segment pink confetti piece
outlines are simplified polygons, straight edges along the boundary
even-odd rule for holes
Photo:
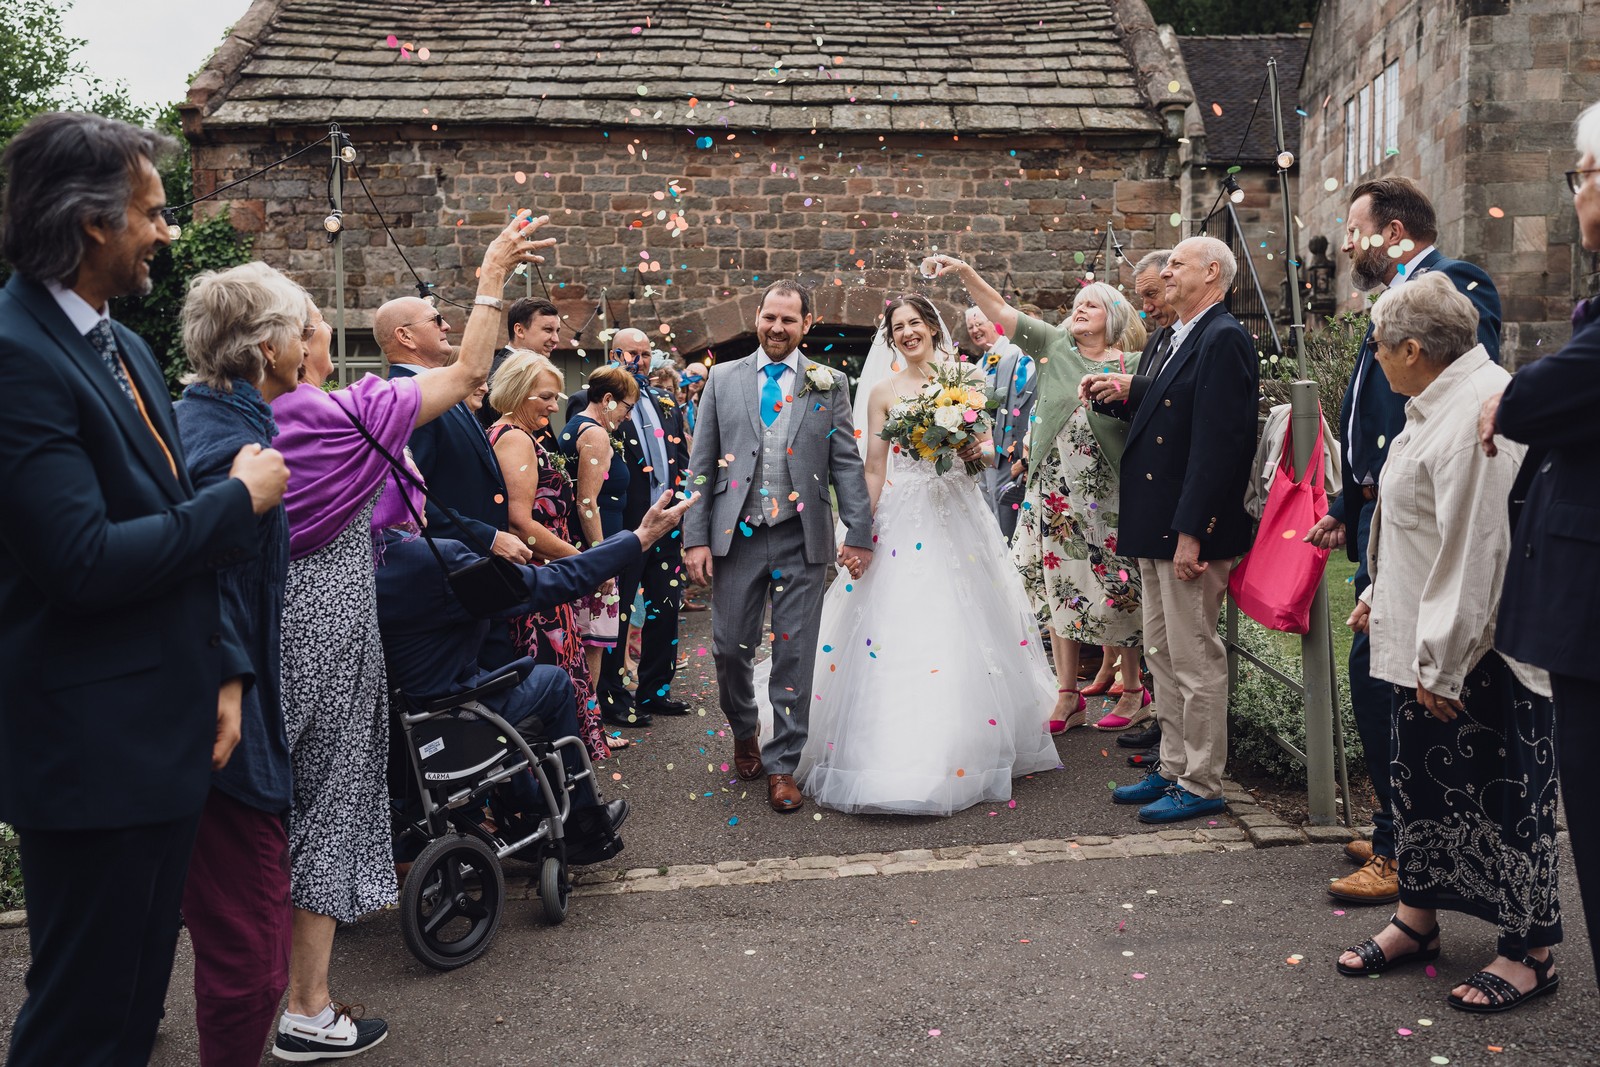
[[[1410,1028],[1400,1027],[1396,1031],[1399,1036],[1407,1037],[1412,1036],[1413,1032]]]
[[[942,1031],[939,1029],[930,1029],[927,1034],[931,1037],[937,1037],[941,1036]]]
[[[1143,972],[1135,972],[1130,976],[1136,980],[1143,980],[1148,976]]]
[[[1425,967],[1425,973],[1428,978],[1436,978],[1438,973],[1436,968],[1431,964]]]

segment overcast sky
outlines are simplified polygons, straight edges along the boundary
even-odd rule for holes
[[[251,0],[54,0],[62,12],[66,35],[87,41],[79,55],[94,73],[108,81],[125,80],[136,103],[157,106],[185,98],[188,76],[196,71],[222,39],[224,32],[246,12]]]

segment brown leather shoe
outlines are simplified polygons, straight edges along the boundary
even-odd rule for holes
[[[768,775],[769,791],[769,803],[775,811],[788,813],[799,810],[803,805],[803,798],[792,775],[780,774]]]
[[[734,765],[738,777],[744,780],[754,780],[763,774],[759,736],[753,736],[747,739],[734,739]]]
[[[1345,857],[1351,861],[1361,865],[1365,865],[1372,860],[1374,854],[1371,842],[1367,839],[1357,838],[1346,844],[1343,850]]]
[[[1369,905],[1389,903],[1398,899],[1398,879],[1396,862],[1392,857],[1375,857],[1353,874],[1330,883],[1328,890],[1329,895],[1340,901],[1354,904]]]

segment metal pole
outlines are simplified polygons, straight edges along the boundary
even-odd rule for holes
[[[345,295],[345,268],[341,229],[333,234],[333,251],[335,282],[335,307],[334,312],[338,377],[341,387],[350,382],[346,348]],[[342,213],[342,137],[337,134],[331,138],[331,175],[330,192],[335,214]]]
[[[1325,583],[1319,583],[1311,609],[1308,633],[1302,637],[1302,667],[1306,737],[1308,814],[1311,825],[1330,826],[1336,823],[1333,720],[1333,679],[1329,609]],[[1309,380],[1299,284],[1296,233],[1288,171],[1294,160],[1286,149],[1276,61],[1269,60],[1269,79],[1284,217],[1285,259],[1290,298],[1291,333],[1295,346],[1301,380],[1291,385],[1291,420],[1294,470],[1298,481],[1311,476],[1309,458],[1323,427],[1316,382]]]

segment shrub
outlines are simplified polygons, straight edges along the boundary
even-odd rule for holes
[[[0,823],[0,911],[19,909],[23,907],[22,879],[17,836],[10,826]]]
[[[1309,379],[1316,381],[1323,408],[1331,423],[1336,423],[1339,405],[1354,369],[1369,322],[1368,314],[1364,311],[1341,313],[1327,320],[1320,329],[1307,331],[1306,348]],[[1270,356],[1261,361],[1261,385],[1263,394],[1274,404],[1289,402],[1288,385],[1300,377],[1292,340],[1287,338],[1284,355],[1275,361]],[[1340,428],[1334,425],[1336,435]]]

